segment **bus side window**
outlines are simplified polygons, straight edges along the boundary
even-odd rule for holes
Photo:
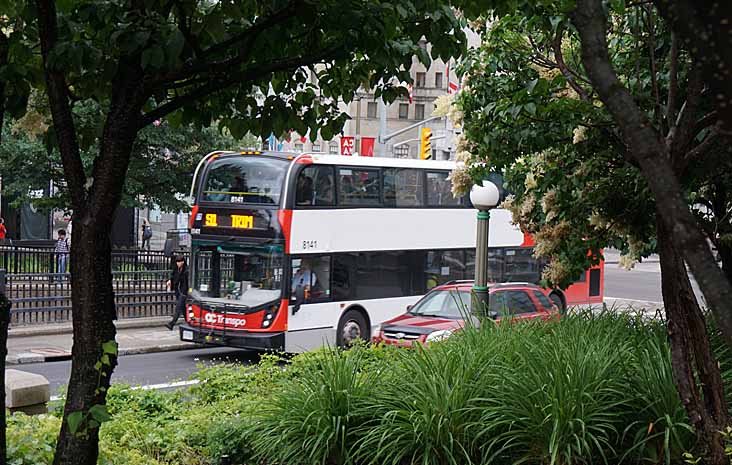
[[[292,295],[295,295],[295,290],[299,287],[304,287],[306,291],[306,302],[314,302],[326,300],[330,298],[331,273],[330,256],[318,256],[316,257],[305,257],[292,259]]]
[[[310,165],[301,171],[298,177],[295,202],[297,206],[333,206],[335,198],[334,179],[334,171],[332,166],[322,165]]]
[[[384,196],[385,206],[390,207],[414,207],[423,205],[423,187],[422,174],[420,170],[413,169],[383,168],[384,184]]]

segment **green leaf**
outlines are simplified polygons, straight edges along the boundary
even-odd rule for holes
[[[104,354],[108,354],[116,356],[118,352],[118,346],[116,342],[117,341],[112,340],[108,341],[107,341],[102,344],[102,350]]]
[[[524,107],[528,113],[532,115],[532,116],[536,114],[536,110],[537,108],[535,103],[531,102],[528,102]]]
[[[78,431],[81,424],[84,418],[84,415],[82,411],[74,411],[67,416],[67,420],[69,427],[70,433],[74,434]]]
[[[100,424],[110,420],[112,416],[108,412],[106,405],[96,404],[89,409],[89,413],[93,419],[100,423]]]

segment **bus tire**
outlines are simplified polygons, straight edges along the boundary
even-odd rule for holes
[[[549,294],[550,300],[557,306],[559,310],[562,315],[566,314],[567,307],[566,306],[566,302],[562,294],[559,292],[554,291]]]
[[[341,348],[347,348],[353,345],[359,339],[365,341],[369,341],[369,326],[366,318],[361,311],[354,309],[350,309],[343,314],[338,324],[336,339],[337,346]]]

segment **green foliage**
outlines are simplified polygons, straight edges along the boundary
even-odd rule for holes
[[[664,322],[643,320],[642,315],[581,312],[550,323],[520,323],[469,328],[445,341],[412,350],[361,346],[348,351],[325,349],[287,359],[278,355],[265,356],[259,366],[220,365],[204,367],[194,376],[200,383],[182,391],[135,390],[118,384],[108,391],[109,420],[100,427],[100,465],[209,465],[226,453],[236,465],[256,463],[305,464],[481,464],[536,463],[574,465],[591,463],[660,464],[681,463],[687,451],[691,460],[698,454],[693,433],[672,381],[670,354]],[[50,464],[60,419],[53,416],[28,417],[17,413],[9,419],[9,450],[12,464]],[[716,352],[728,350],[720,339],[711,339]],[[723,368],[724,383],[732,382],[726,364]]]
[[[233,150],[252,147],[256,141],[251,135],[236,141],[227,131],[221,132],[215,127],[198,128],[194,125],[174,126],[163,120],[159,125],[151,125],[141,130],[135,143],[122,198],[122,205],[129,207],[157,206],[165,211],[178,211],[188,209],[187,205],[179,196],[188,192],[194,168],[203,155],[213,150]],[[42,210],[70,208],[69,193],[64,179],[59,152],[54,149],[48,150],[42,136],[43,124],[27,115],[24,119],[9,123],[5,126],[0,147],[0,175],[4,175],[4,192],[16,206],[29,201]],[[77,129],[90,138],[81,154],[87,176],[91,175],[94,158],[100,149],[95,138],[101,108],[94,101],[75,106]],[[29,197],[32,190],[45,190],[50,179],[58,189],[51,198],[34,199]]]

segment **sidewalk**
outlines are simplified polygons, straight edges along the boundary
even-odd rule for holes
[[[8,354],[6,358],[6,364],[19,364],[70,359],[73,340],[70,323],[54,325],[40,325],[36,327],[19,327],[10,329],[8,340]],[[116,322],[119,351],[119,356],[177,350],[192,349],[199,346],[195,344],[180,341],[177,327],[171,332],[163,325],[170,320],[168,316],[160,318],[143,318],[131,320],[120,320]]]

